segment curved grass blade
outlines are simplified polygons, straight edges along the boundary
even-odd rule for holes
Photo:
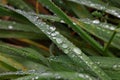
[[[120,71],[120,61],[119,63],[120,59],[118,58],[104,57],[96,57],[98,56],[92,57],[90,56],[89,58],[96,64],[100,67],[105,70],[118,71]],[[53,58],[53,56],[47,59],[54,62],[62,63],[68,65],[74,65],[74,67],[73,68],[77,66],[79,66],[78,70],[79,69],[81,69],[81,65],[78,65],[73,62],[73,60],[72,60],[68,57],[64,55],[65,56],[61,55],[63,56],[54,56]]]
[[[27,76],[15,79],[16,80],[24,80],[37,79],[53,79],[51,80],[56,79],[63,79],[74,80],[72,79],[79,80],[94,80],[96,79],[86,74],[82,74],[74,72],[45,72],[43,73],[38,73],[32,74],[29,76]]]
[[[80,64],[82,63],[82,66],[90,68],[90,70],[94,72],[100,79],[105,80],[111,80],[111,78],[107,76],[104,72],[105,71],[103,71],[90,60],[89,57],[88,57],[78,48],[67,39],[58,32],[54,26],[50,26],[45,23],[39,19],[40,18],[36,15],[38,14],[32,14],[24,12],[20,10],[18,10],[12,9],[8,7],[10,9],[14,11],[19,14],[23,15],[25,17],[35,25],[50,38],[58,47],[62,50],[72,59],[77,63]],[[51,35],[54,34],[55,34],[55,36]]]
[[[99,51],[97,52],[99,52],[103,55],[107,56],[111,56],[114,57],[114,55],[112,53],[108,52],[103,54],[104,51],[102,46],[97,42],[83,30],[75,23],[73,22],[72,21],[63,11],[58,8],[55,4],[48,0],[43,0],[45,1],[42,0],[40,0],[38,1],[45,5],[56,14],[63,20],[72,27],[72,29],[76,32],[86,41],[93,47],[97,50]]]
[[[19,31],[30,32],[41,33],[39,34],[43,33],[39,30],[33,25],[22,24],[17,22],[12,21],[8,21],[0,20],[0,29],[7,30],[14,30]]]
[[[82,18],[92,18],[91,14],[90,13],[86,8],[85,6],[81,5],[71,2],[67,1],[66,3],[72,10],[76,15],[77,17]]]
[[[80,25],[81,28],[86,30],[86,31],[99,38],[105,41],[106,42],[108,42],[110,40],[110,36],[108,35],[112,35],[113,31],[117,32],[117,33],[111,43],[113,46],[119,49],[120,49],[120,45],[119,40],[120,36],[119,33],[120,31],[118,27],[117,29],[117,26],[107,23],[103,23],[98,20],[93,20],[86,18],[88,19],[84,18],[86,19],[79,19],[73,18],[72,21],[73,21],[77,24]],[[45,19],[49,20],[62,23],[66,23],[63,21],[61,21],[61,19],[59,17],[47,15],[39,15],[39,17],[42,17],[40,18],[47,20]]]
[[[27,68],[21,64],[13,59],[7,56],[0,53],[0,61],[1,61],[7,64],[8,65],[9,65],[14,68],[18,70],[25,70]]]
[[[2,6],[0,3],[0,16],[10,16],[23,23],[29,23],[30,25],[30,22],[22,16],[18,14],[17,14],[14,12],[7,9],[3,7]]]
[[[48,65],[48,62],[46,58],[36,51],[32,49],[28,48],[18,48],[5,44],[1,43],[0,46],[0,51],[8,54],[10,53],[15,55],[19,55],[20,56],[25,57],[31,60],[31,59],[36,62],[38,62],[42,61],[42,64]]]
[[[31,9],[30,6],[29,6],[22,0],[16,0],[18,1],[12,0],[8,0],[8,3],[12,5],[13,6],[17,7],[17,8],[22,10],[34,12],[33,11],[32,7]]]
[[[0,38],[22,38],[35,39],[40,39],[47,40],[49,38],[47,37],[46,36],[42,34],[38,35],[38,33],[29,32],[15,31],[10,30],[12,31],[8,30],[0,30]]]
[[[92,0],[86,1],[88,0],[67,0],[70,1],[83,5],[94,8],[100,10],[105,11],[105,12],[115,16],[119,18],[120,18],[120,9],[112,6],[108,6],[104,3],[102,3]]]
[[[120,49],[120,45],[119,47],[120,43],[119,41],[120,37],[119,33],[117,33],[116,30],[117,27],[113,25],[106,23],[102,23],[97,20],[83,19],[79,19],[78,24],[79,25],[84,25],[80,27],[84,29],[85,29],[85,30],[99,38],[107,42],[109,42],[110,39],[114,31],[115,33],[116,31],[116,33],[113,40],[112,40],[111,44],[115,47],[119,49]]]

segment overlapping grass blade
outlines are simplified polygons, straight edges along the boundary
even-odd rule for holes
[[[1,61],[7,64],[16,69],[21,70],[19,69],[24,70],[25,68],[25,66],[24,66],[18,62],[11,58],[7,56],[0,53],[0,61]]]
[[[46,5],[48,8],[54,12],[54,14],[58,15],[60,18],[68,24],[71,25],[69,26],[73,28],[72,29],[80,35],[85,41],[89,42],[89,44],[91,44],[94,48],[100,52],[101,52],[104,56],[105,54],[104,55],[103,52],[103,47],[92,38],[84,31],[77,25],[71,21],[69,17],[63,12],[55,5],[51,2],[47,0],[44,1],[40,0],[39,0],[42,4]],[[107,54],[106,55],[107,55],[111,56],[113,55],[109,53]]]
[[[52,26],[50,26],[43,22],[39,18],[36,14],[32,14],[28,13],[22,11],[9,8],[10,9],[14,11],[19,14],[23,15],[25,17],[35,25],[49,37],[56,45],[60,48],[72,59],[77,63],[80,64],[82,63],[82,66],[90,68],[90,70],[94,72],[100,79],[107,80],[111,80],[111,78],[107,76],[104,72],[105,71],[103,71],[92,62],[83,52],[68,40],[57,31],[55,30],[56,28]],[[55,36],[52,35],[55,34]]]
[[[45,59],[45,57],[36,51],[32,49],[28,48],[19,48],[13,47],[9,45],[3,44],[1,42],[0,49],[1,47],[0,51],[8,54],[11,53],[11,54],[20,56],[25,57],[29,59],[31,59],[35,61],[36,62],[40,62],[41,64],[41,60],[43,64],[48,65],[47,59]]]
[[[13,6],[17,7],[17,8],[22,10],[29,11],[33,12],[33,9],[22,0],[16,0],[18,1],[12,0],[8,0],[8,3],[12,5]]]
[[[90,7],[95,8],[95,9],[105,11],[105,12],[115,16],[119,18],[120,18],[120,9],[115,7],[109,6],[102,2],[97,1],[93,0],[88,0],[90,1],[84,0],[67,0],[70,1],[80,4]]]

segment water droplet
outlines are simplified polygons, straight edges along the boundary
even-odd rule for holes
[[[56,38],[56,42],[59,44],[61,44],[63,42],[61,38]]]
[[[73,24],[73,25],[77,25],[74,21]]]
[[[66,44],[62,44],[63,49],[64,48],[67,48],[69,46]]]
[[[118,18],[120,18],[120,15],[118,15]]]
[[[97,65],[100,65],[100,62],[96,62]]]
[[[34,78],[30,79],[33,80],[34,80]]]
[[[93,23],[95,24],[99,24],[101,22],[98,20],[94,20]]]
[[[56,34],[55,33],[51,33],[51,36],[56,36]]]
[[[51,34],[51,32],[47,32],[47,34]]]
[[[60,79],[62,77],[57,74],[56,77],[56,79]]]
[[[78,76],[84,78],[84,75],[82,74],[78,74]]]
[[[55,36],[59,34],[59,32],[55,31],[57,32],[51,33],[51,36]]]
[[[54,27],[50,27],[51,32],[52,31],[55,31],[57,29]]]
[[[66,54],[70,52],[68,51],[70,50],[66,49],[64,51]]]
[[[118,66],[117,65],[113,65],[113,69],[115,69],[116,70]]]
[[[38,79],[40,77],[36,76],[35,79]]]
[[[115,30],[115,28],[113,27],[108,28],[111,30]]]
[[[61,23],[65,23],[64,20],[60,20]]]
[[[103,27],[108,28],[109,28],[109,25],[106,25]]]
[[[13,26],[9,25],[8,27],[9,29],[13,29]]]
[[[78,54],[81,54],[82,52],[79,48],[75,47],[74,49],[73,47],[73,51]]]
[[[54,39],[56,39],[56,37],[51,37]]]

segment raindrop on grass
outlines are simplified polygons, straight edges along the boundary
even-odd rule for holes
[[[74,21],[73,24],[73,25],[77,25]]]
[[[51,36],[55,36],[60,33],[56,31],[57,32],[51,33]]]
[[[13,26],[9,25],[8,27],[9,29],[13,29]]]
[[[66,44],[62,44],[63,49],[64,48],[67,48],[69,46]]]
[[[81,54],[82,53],[80,49],[76,47],[72,49],[74,50],[73,51],[78,54]]]
[[[56,38],[56,42],[59,44],[61,44],[63,42],[61,38]]]
[[[115,28],[113,27],[108,28],[111,30],[115,30]]]
[[[99,24],[101,22],[98,20],[94,20],[93,23],[95,24]]]
[[[35,79],[38,79],[40,77],[36,76]]]
[[[50,27],[51,32],[52,31],[55,31],[57,29],[54,27]]]
[[[64,20],[60,20],[61,23],[65,23]]]
[[[70,50],[66,49],[63,51],[67,54],[70,52],[68,51]]]
[[[117,70],[118,66],[119,65],[113,65],[113,69],[116,70]]]

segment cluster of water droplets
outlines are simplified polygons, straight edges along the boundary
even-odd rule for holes
[[[120,18],[120,10],[112,9],[107,9],[106,12],[110,13],[119,18]]]
[[[95,28],[100,29],[101,26],[101,31],[102,30],[105,31],[104,29],[106,29],[113,31],[117,28],[113,25],[108,24],[106,23],[102,23],[97,19],[93,20],[87,19],[82,19],[80,20],[87,24],[91,24],[89,25],[93,24],[97,26],[99,26]],[[104,28],[103,30],[102,28]]]
[[[115,64],[114,66],[113,64],[113,69],[116,70],[120,70],[120,64]]]
[[[10,25],[9,24],[8,29],[13,29],[13,27],[14,26]]]
[[[115,8],[111,7],[108,6],[103,4],[99,4],[95,2],[84,0],[69,0],[72,1],[77,2],[83,5],[85,5],[89,7],[95,8],[101,10],[106,11],[106,12],[111,14],[119,18],[120,18],[120,9]]]
[[[93,78],[88,75],[84,74],[78,74],[78,76],[84,79],[89,80],[93,80]]]
[[[30,80],[36,80],[40,78],[37,76],[35,77],[34,77]]]

